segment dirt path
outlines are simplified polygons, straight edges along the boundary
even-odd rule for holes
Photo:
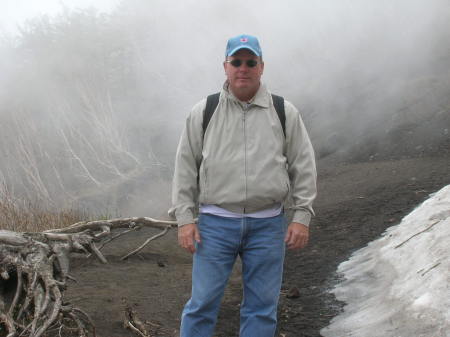
[[[280,302],[280,336],[291,337],[311,337],[320,336],[319,332],[342,307],[327,291],[339,279],[335,272],[338,264],[348,258],[351,253],[377,237],[389,226],[397,224],[401,218],[431,193],[450,183],[450,156],[429,157],[373,162],[338,164],[325,160],[319,162],[319,196],[315,206],[317,214],[311,227],[312,237],[309,246],[301,252],[287,252],[283,293]],[[72,273],[79,283],[69,285],[68,295],[71,300],[91,315],[97,327],[98,335],[102,337],[125,337],[134,335],[122,327],[123,298],[127,299],[141,315],[143,319],[159,323],[162,327],[155,336],[176,336],[180,312],[190,293],[190,257],[176,245],[176,231],[172,231],[164,238],[148,246],[139,256],[135,256],[126,261],[120,261],[121,255],[137,246],[153,233],[149,229],[125,237],[104,249],[109,265],[103,265],[94,260],[75,259]],[[230,337],[237,336],[240,293],[239,273],[236,267],[227,289],[216,332],[217,337]],[[296,286],[301,293],[298,299],[288,299],[285,292]]]

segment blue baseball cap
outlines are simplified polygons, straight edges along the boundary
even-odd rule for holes
[[[262,52],[257,38],[253,36],[243,34],[245,35],[239,35],[235,37],[230,38],[228,41],[225,54],[226,57],[231,56],[241,49],[248,49],[252,52],[257,56],[260,57],[262,56]]]

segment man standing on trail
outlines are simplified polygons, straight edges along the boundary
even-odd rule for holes
[[[308,242],[310,220],[313,213],[312,203],[316,195],[316,171],[313,149],[299,113],[291,103],[278,96],[271,95],[264,84],[260,81],[264,68],[261,49],[257,38],[249,35],[239,35],[228,40],[223,66],[227,79],[219,95],[213,95],[195,105],[188,117],[179,144],[176,156],[172,198],[174,207],[168,212],[176,217],[179,225],[178,234],[179,245],[193,254],[192,296],[183,309],[180,337],[209,337],[213,335],[219,308],[226,284],[237,256],[242,259],[243,298],[240,310],[240,337],[273,337],[276,330],[278,302],[282,278],[285,244],[290,249],[302,249]],[[293,221],[287,226],[283,205],[289,194],[292,199]],[[193,219],[199,213],[198,224]]]

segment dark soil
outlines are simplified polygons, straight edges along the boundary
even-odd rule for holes
[[[320,331],[344,307],[328,291],[340,280],[335,271],[337,266],[355,251],[378,237],[387,227],[398,224],[400,220],[430,194],[450,183],[450,162],[449,143],[446,139],[438,144],[433,143],[431,149],[425,144],[417,154],[417,147],[401,152],[397,145],[394,152],[378,151],[376,156],[370,155],[362,148],[351,156],[333,156],[325,157],[318,161],[319,183],[319,195],[315,204],[316,216],[311,226],[311,240],[307,248],[298,252],[287,252],[284,280],[279,309],[279,336],[290,337],[320,337]],[[120,257],[137,246],[154,233],[150,230],[143,230],[117,240],[103,249],[110,264],[104,265],[93,259],[75,258],[72,273],[78,282],[70,285],[67,294],[70,301],[89,313],[95,323],[99,337],[121,337],[134,336],[130,331],[123,328],[122,321],[124,305],[121,299],[126,299],[144,320],[161,325],[156,329],[155,336],[176,336],[180,320],[180,312],[190,293],[190,279],[191,257],[177,246],[175,229],[164,237],[152,243],[139,254],[126,261],[121,261]],[[239,307],[241,290],[238,263],[226,291],[215,336],[230,337],[238,335]],[[299,298],[288,298],[287,293],[295,287],[299,290]]]

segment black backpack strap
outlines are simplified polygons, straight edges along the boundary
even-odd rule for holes
[[[206,104],[203,116],[203,125],[202,123],[203,135],[204,135],[208,125],[214,113],[219,102],[220,93],[214,93],[216,94],[209,95],[207,98]]]
[[[273,94],[272,93],[272,98],[274,107],[278,115],[283,131],[284,136],[286,137],[286,119],[284,102],[284,98],[280,96]]]

